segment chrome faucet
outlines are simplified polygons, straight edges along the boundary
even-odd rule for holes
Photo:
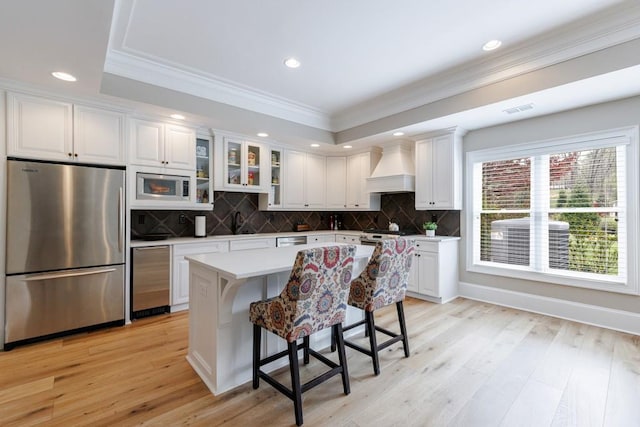
[[[232,224],[231,226],[232,234],[238,234],[239,231],[242,226],[243,222],[243,219],[241,213],[242,212],[236,211],[232,219]]]

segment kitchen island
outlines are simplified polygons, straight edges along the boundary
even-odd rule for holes
[[[213,394],[219,394],[251,380],[252,376],[252,326],[249,320],[249,306],[251,302],[261,300],[278,295],[287,283],[297,252],[302,249],[331,245],[340,245],[340,243],[316,243],[304,245],[275,248],[257,249],[234,252],[196,255],[185,257],[189,262],[189,288],[190,298],[189,321],[189,344],[187,360]],[[286,342],[275,335],[263,331],[263,354],[272,354],[286,349]],[[358,245],[353,270],[354,278],[364,269],[374,247]],[[311,344],[315,349],[329,346],[330,329],[311,336]],[[348,324],[362,317],[362,311],[349,307],[347,314]],[[286,359],[272,364],[271,369],[275,369],[287,363]]]

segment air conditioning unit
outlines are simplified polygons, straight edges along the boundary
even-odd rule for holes
[[[530,226],[530,217],[516,219],[496,220],[491,223],[491,253],[490,260],[494,262],[516,265],[529,265],[530,250],[529,246]],[[569,269],[569,223],[561,221],[549,221],[549,267],[555,269]]]

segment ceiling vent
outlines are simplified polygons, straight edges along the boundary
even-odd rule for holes
[[[528,103],[530,104],[526,104],[510,108],[504,110],[502,111],[508,114],[513,114],[526,111],[533,109],[533,103]]]

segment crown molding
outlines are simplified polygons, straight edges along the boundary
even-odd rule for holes
[[[202,73],[202,71],[187,67],[128,47],[127,42],[137,1],[115,0],[114,10],[108,48],[105,60],[104,71],[115,75],[185,93],[191,95],[240,108],[287,120],[319,129],[331,131],[329,113],[311,107],[212,75]]]
[[[183,66],[179,66],[131,49],[117,50],[110,48],[105,61],[104,71],[115,75],[174,90],[218,102],[253,111],[324,130],[330,130],[330,120],[328,114],[304,105],[219,78],[212,76],[206,76]]]
[[[515,45],[507,46],[500,51],[484,55],[475,61],[447,70],[332,114],[268,93],[165,60],[127,47],[126,42],[130,21],[135,4],[116,0],[112,30],[105,62],[104,71],[115,75],[185,93],[319,129],[334,132],[340,132],[346,130],[492,84],[496,83],[632,40],[640,38],[640,2],[626,1],[617,6]]]
[[[527,41],[505,48],[501,54],[488,56],[452,69],[447,70],[336,113],[331,117],[331,126],[335,133],[396,114],[491,84],[502,81],[639,38],[640,38],[640,5],[635,2],[628,2],[616,8],[576,22]]]

